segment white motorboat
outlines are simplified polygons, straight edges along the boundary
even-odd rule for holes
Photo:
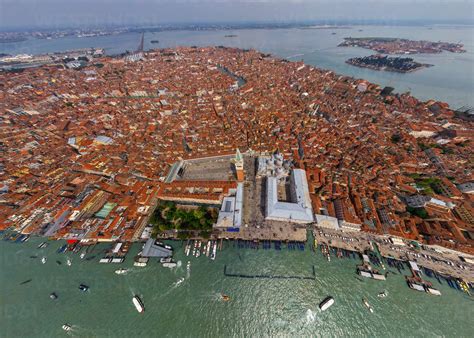
[[[211,259],[214,260],[215,260],[216,256],[217,246],[217,241],[216,241],[212,244],[214,244],[212,250]]]
[[[128,271],[128,269],[122,268],[121,269],[115,270],[115,274],[122,275],[127,273]]]
[[[325,311],[326,310],[334,304],[334,300],[331,296],[327,296],[319,305],[319,307],[321,311]]]
[[[46,257],[42,257],[41,262],[43,263],[41,264],[45,264],[47,260]]]
[[[73,328],[69,325],[67,324],[63,324],[65,325],[62,325],[62,329],[65,331],[69,331]]]
[[[364,297],[363,300],[362,298],[364,304],[368,309],[371,313],[373,313],[373,309],[372,308],[368,302]]]
[[[68,258],[66,263],[67,263],[68,266],[71,266],[72,265],[72,261]]]
[[[161,266],[168,268],[173,268],[177,266],[177,263],[173,262],[166,262],[161,264],[163,265]]]
[[[141,300],[138,296],[135,295],[132,299],[132,301],[135,307],[139,313],[143,313],[145,309],[143,304]]]

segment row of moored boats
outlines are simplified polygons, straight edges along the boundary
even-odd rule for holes
[[[208,256],[206,257],[210,257],[211,260],[215,260],[217,251],[217,241],[208,241],[204,244],[201,240],[195,240],[194,242],[192,241],[188,241],[185,247],[185,252],[186,256],[190,256],[198,257],[202,254]]]

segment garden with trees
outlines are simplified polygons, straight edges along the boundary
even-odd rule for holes
[[[155,211],[149,221],[149,223],[153,225],[153,235],[169,230],[176,230],[185,233],[192,231],[199,231],[200,235],[206,237],[206,235],[210,235],[210,232],[217,219],[218,211],[216,208],[211,208],[203,206],[200,206],[196,208],[186,208],[178,207],[175,202],[165,201],[160,201]]]

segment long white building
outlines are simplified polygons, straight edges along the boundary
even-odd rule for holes
[[[301,223],[310,223],[314,221],[313,213],[306,175],[305,171],[301,169],[295,169],[291,171],[290,180],[290,185],[291,201],[278,201],[278,178],[273,176],[267,177],[266,217],[267,220],[287,221]]]

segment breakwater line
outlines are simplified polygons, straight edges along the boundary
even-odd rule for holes
[[[224,274],[226,277],[241,278],[245,278],[250,279],[248,278],[265,279],[290,279],[311,280],[315,280],[316,278],[315,268],[313,264],[312,269],[312,274],[311,276],[289,275],[277,275],[255,274],[247,274],[233,273],[229,273],[227,270],[227,265],[225,265],[224,268]]]

